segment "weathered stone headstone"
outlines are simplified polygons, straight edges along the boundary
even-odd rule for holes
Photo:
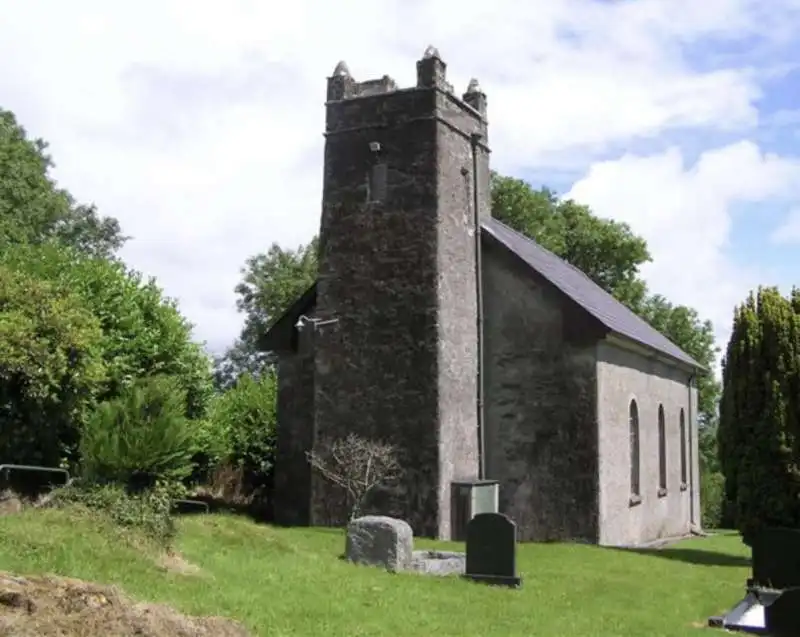
[[[752,569],[754,582],[759,585],[777,589],[782,589],[800,586],[800,530],[785,528],[766,528],[755,538],[752,548]]]
[[[522,583],[516,572],[516,524],[510,519],[501,513],[482,513],[473,517],[468,524],[466,546],[466,565],[464,577],[485,583],[518,587]]]
[[[413,548],[413,533],[409,524],[403,520],[384,516],[365,516],[351,521],[348,525],[347,532],[345,556],[347,560],[359,564],[381,566],[390,571],[406,570],[411,567]]]

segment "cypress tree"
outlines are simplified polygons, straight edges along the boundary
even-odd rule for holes
[[[723,388],[718,435],[721,466],[725,479],[726,498],[745,542],[751,544],[756,533],[764,526],[800,527],[800,291],[794,289],[789,299],[782,296],[776,288],[760,288],[756,294],[751,293],[743,304],[735,309],[732,333],[723,363]]]

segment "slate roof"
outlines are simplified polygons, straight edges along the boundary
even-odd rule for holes
[[[489,218],[481,223],[483,233],[490,235],[587,312],[612,332],[679,361],[699,369],[704,368],[699,363],[598,285],[580,270],[544,248],[534,241],[510,228],[495,218]]]
[[[701,365],[676,345],[604,290],[581,271],[527,237],[515,231],[495,218],[488,218],[481,223],[483,236],[488,235],[519,258],[522,262],[548,281],[611,332],[692,367],[703,369]],[[295,338],[294,325],[300,315],[310,310],[316,302],[316,282],[275,323],[262,338],[260,344],[264,351],[285,349]]]

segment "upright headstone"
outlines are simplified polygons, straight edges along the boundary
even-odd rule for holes
[[[752,569],[754,582],[761,586],[777,589],[784,589],[800,586],[800,530],[785,528],[766,528],[756,537],[752,547]]]
[[[510,519],[501,513],[482,513],[473,517],[468,524],[467,528],[465,577],[473,580],[491,584],[517,587],[521,586],[521,578],[517,576],[516,565],[516,524]]]
[[[765,627],[767,634],[777,637],[795,637],[800,634],[800,588],[792,588],[786,590],[770,605],[764,609],[765,617]]]

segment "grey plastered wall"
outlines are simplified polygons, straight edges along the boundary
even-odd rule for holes
[[[561,294],[531,272],[519,266],[515,258],[490,241],[486,241],[483,256],[485,307],[486,431],[487,477],[500,480],[500,509],[517,523],[519,538],[524,541],[570,540],[597,541],[596,343],[582,315],[569,305]]]
[[[699,481],[696,410],[696,391],[687,384],[693,371],[657,359],[643,350],[639,351],[610,342],[600,342],[598,346],[598,380],[600,511],[600,543],[606,545],[636,545],[660,538],[684,535],[690,532],[693,498],[695,520],[699,520]],[[639,415],[641,503],[631,504],[630,402],[636,399]],[[658,406],[664,406],[667,471],[667,495],[659,497]],[[686,418],[688,481],[685,489],[681,488],[679,417],[682,408]]]
[[[314,360],[313,335],[309,330],[298,334],[296,351],[281,354],[278,367],[277,429],[274,496],[274,510],[275,522],[282,525],[307,525],[310,521],[311,486],[311,470],[305,454],[312,448],[314,424]]]
[[[438,359],[439,409],[439,471],[438,486],[439,520],[438,536],[442,538],[451,538],[451,482],[477,478],[479,469],[477,417],[477,340],[476,243],[473,189],[477,186],[479,213],[489,214],[490,200],[488,162],[488,151],[481,146],[476,147],[478,171],[477,180],[473,179],[472,145],[469,136],[474,132],[485,133],[485,124],[459,100],[445,93],[438,93],[438,112],[443,121],[437,127],[439,155],[438,174],[439,221],[438,225],[439,351]]]

